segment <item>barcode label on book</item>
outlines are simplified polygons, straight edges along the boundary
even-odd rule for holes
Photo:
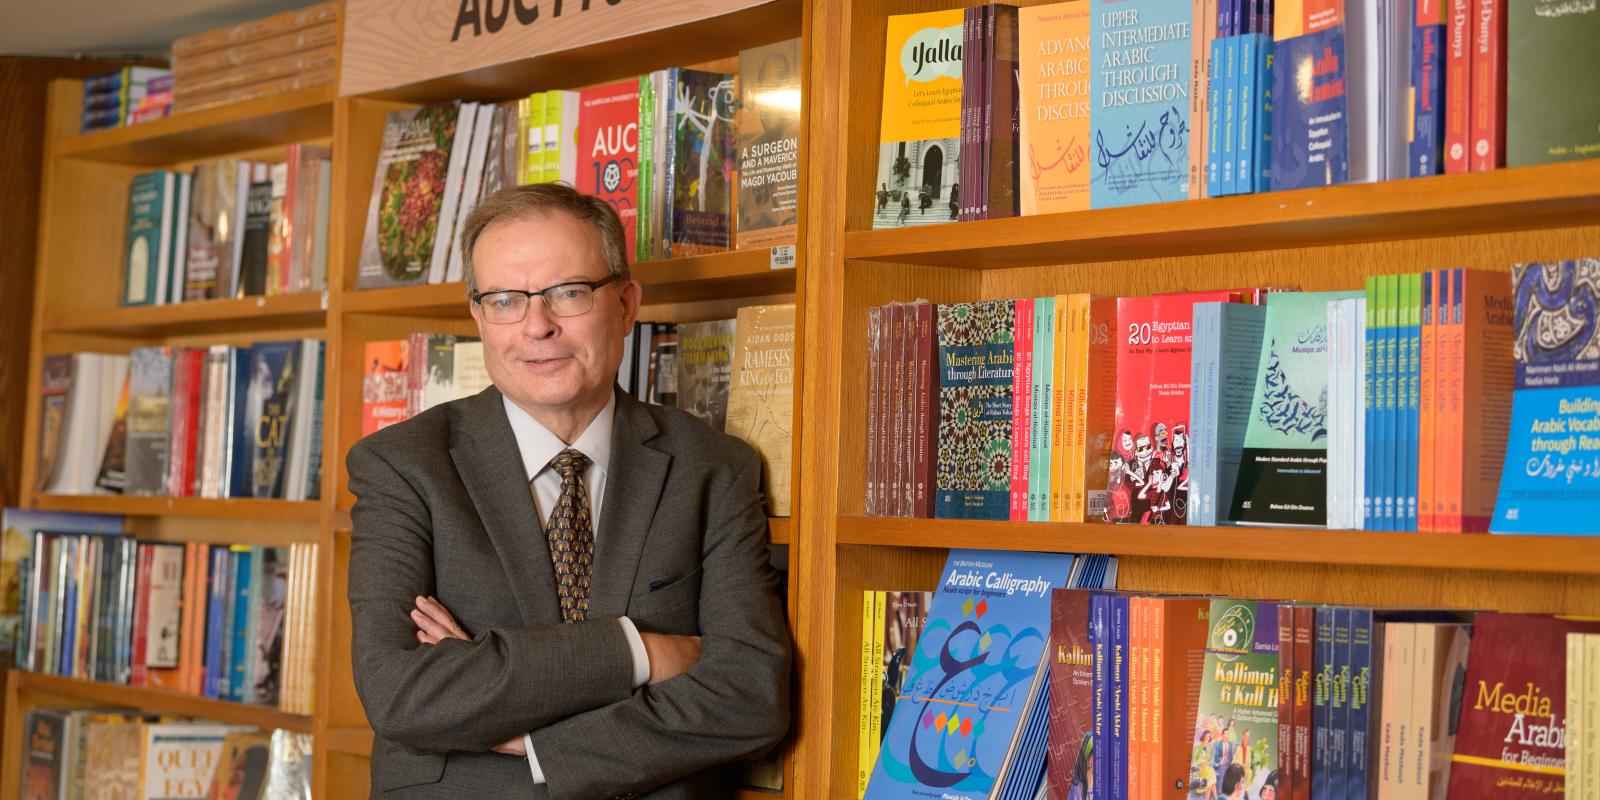
[[[1106,511],[1109,492],[1104,490],[1089,491],[1087,497],[1086,519],[1091,521],[1103,518]]]
[[[774,270],[783,269],[794,269],[796,261],[796,245],[783,245],[770,248],[770,269]]]

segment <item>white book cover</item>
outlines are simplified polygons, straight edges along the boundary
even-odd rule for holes
[[[1386,22],[1385,40],[1387,49],[1384,76],[1384,107],[1386,119],[1383,132],[1383,180],[1403,179],[1408,177],[1409,144],[1414,127],[1412,98],[1410,86],[1411,74],[1411,49],[1413,32],[1415,28],[1415,2],[1401,2],[1385,4]]]
[[[331,203],[331,189],[332,165],[331,160],[319,160],[316,167],[316,205],[313,226],[312,262],[310,268],[310,290],[321,291],[326,289],[329,226],[329,218]]]
[[[179,187],[176,173],[167,171],[162,174],[163,184],[162,210],[157,251],[157,281],[154,294],[155,304],[165,304],[168,298],[171,261],[175,247],[173,243],[175,227],[174,214],[177,209],[176,197]]]
[[[146,607],[147,639],[145,666],[151,668],[172,669],[178,667],[184,552],[183,546],[172,544],[157,544],[152,546],[149,595]]]
[[[173,226],[173,254],[170,263],[163,265],[170,267],[169,284],[169,297],[161,302],[177,303],[182,301],[186,277],[190,202],[193,184],[193,175],[189,171],[178,175],[178,192],[176,214]]]
[[[1345,516],[1344,477],[1347,456],[1345,430],[1347,421],[1342,404],[1342,396],[1345,381],[1341,359],[1345,356],[1342,338],[1344,309],[1342,301],[1335,300],[1328,303],[1326,309],[1328,347],[1327,356],[1330,379],[1327,388],[1327,422],[1329,430],[1327,456],[1328,479],[1326,488],[1327,518],[1326,526],[1330,529],[1341,529],[1349,527]]]
[[[248,200],[249,187],[252,182],[266,179],[264,170],[259,171],[260,176],[258,179],[258,164],[242,159],[238,164],[238,173],[235,185],[236,193],[233,219],[239,223],[238,228],[232,235],[231,251],[226,269],[219,265],[217,275],[218,287],[216,298],[232,298],[236,296],[239,286],[244,240],[243,230]]]
[[[1351,0],[1346,5],[1345,36],[1347,107],[1347,138],[1349,153],[1349,180],[1353,183],[1372,182],[1382,179],[1379,125],[1380,121],[1383,48],[1379,28],[1381,18],[1378,0]]]
[[[140,765],[141,798],[148,800],[202,800],[207,797],[226,736],[230,732],[255,730],[248,727],[198,723],[161,723],[144,725]]]
[[[486,106],[478,114],[471,137],[471,150],[468,156],[463,186],[449,254],[449,260],[444,282],[457,282],[463,280],[464,270],[464,257],[460,245],[460,241],[465,222],[478,203],[483,181],[484,167],[490,142],[490,131],[495,117],[492,106]]]
[[[442,204],[437,224],[431,263],[426,282],[430,284],[443,283],[454,238],[456,211],[461,197],[463,177],[467,156],[472,148],[471,141],[458,141],[451,151]],[[479,104],[467,102],[461,104],[459,116],[456,127],[458,137],[469,136],[474,133],[476,114]]]
[[[557,179],[569,185],[576,185],[578,164],[577,131],[577,123],[580,110],[580,94],[575,91],[559,91],[561,110],[560,119],[556,130],[558,159],[558,172]]]
[[[487,388],[491,382],[484,365],[482,341],[458,341],[455,347],[452,371],[453,399],[459,399],[475,395]]]
[[[1362,297],[1345,301],[1349,307],[1347,318],[1350,331],[1350,348],[1352,352],[1349,381],[1353,423],[1350,448],[1352,465],[1350,503],[1353,528],[1364,527],[1363,510],[1365,502],[1366,442],[1366,418],[1365,409],[1366,387],[1366,299]]]
[[[90,490],[83,480],[86,463],[90,460],[87,455],[98,435],[101,375],[99,353],[78,353],[73,355],[73,376],[63,420],[64,431],[61,437],[58,464],[54,478],[44,489],[49,494],[83,494]]]

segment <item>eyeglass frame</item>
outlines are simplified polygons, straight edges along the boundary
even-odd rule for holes
[[[555,314],[551,308],[545,293],[568,286],[587,286],[591,292],[596,292],[603,287],[617,282],[618,277],[614,274],[595,281],[566,281],[534,291],[511,289],[501,289],[476,292],[468,298],[481,309],[483,297],[497,294],[520,294],[528,297],[530,309],[532,298],[536,296],[540,298],[546,310],[552,317],[560,319],[569,319],[583,316],[593,311],[593,304],[588,311],[565,316]],[[517,324],[526,320],[527,311],[526,307],[522,317],[517,320],[501,323],[497,323],[484,319],[491,324]]]

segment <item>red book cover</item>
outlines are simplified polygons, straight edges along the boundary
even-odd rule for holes
[[[890,305],[890,322],[889,345],[891,364],[891,376],[888,457],[885,463],[890,467],[886,483],[888,516],[907,517],[908,510],[904,501],[906,495],[902,482],[906,476],[903,457],[905,451],[906,383],[910,371],[905,349],[906,309],[905,304],[896,302]]]
[[[931,488],[934,462],[931,451],[937,436],[937,420],[934,415],[937,405],[937,387],[934,381],[934,339],[933,327],[934,305],[919,301],[913,307],[916,313],[916,386],[914,399],[916,426],[915,432],[913,517],[928,518],[932,516]]]
[[[205,351],[180,347],[174,354],[172,401],[171,436],[169,448],[167,488],[169,496],[190,496],[194,474],[194,448],[200,409],[199,395],[201,370]]]
[[[1503,167],[1505,162],[1505,143],[1506,21],[1505,0],[1476,0],[1471,78],[1470,125],[1472,148],[1471,156],[1471,171],[1485,171]]]
[[[1094,789],[1093,755],[1096,744],[1093,740],[1093,714],[1094,684],[1092,649],[1088,641],[1089,591],[1074,589],[1057,589],[1052,592],[1051,646],[1054,654],[1049,670],[1049,704],[1047,774],[1050,800],[1088,800]]]
[[[1296,670],[1294,659],[1294,606],[1284,603],[1278,605],[1277,612],[1279,667],[1277,692],[1278,732],[1277,797],[1292,798],[1294,789],[1294,779],[1292,767],[1293,755],[1293,687]]]
[[[1028,521],[1030,448],[1031,441],[1033,345],[1035,302],[1031,297],[1015,300],[1016,326],[1014,338],[1012,429],[1010,499],[1009,508],[1011,521]]]
[[[899,507],[902,518],[914,516],[916,475],[915,461],[917,418],[917,373],[919,368],[917,339],[918,333],[918,312],[915,303],[906,303],[900,308],[903,318],[901,327],[900,350],[904,374],[900,392],[899,402],[901,409],[901,442],[897,457],[900,491]]]
[[[875,447],[878,456],[875,488],[875,502],[878,516],[891,517],[896,515],[890,504],[890,487],[893,477],[893,467],[891,442],[893,438],[892,430],[894,395],[894,373],[893,320],[895,304],[890,304],[881,308],[881,320],[877,353],[880,378],[878,393],[877,427],[878,435]]]
[[[423,332],[415,332],[408,335],[406,342],[407,353],[406,362],[408,368],[406,374],[406,419],[422,412],[424,391],[427,382],[428,344],[428,334]]]
[[[1448,0],[1446,27],[1445,120],[1445,145],[1444,160],[1446,173],[1463,173],[1469,171],[1470,108],[1475,0]]]
[[[1564,793],[1567,670],[1565,637],[1570,632],[1600,633],[1600,621],[1535,615],[1481,613],[1476,616],[1467,665],[1456,740],[1449,778],[1448,800],[1510,800],[1559,797]]]
[[[149,592],[151,573],[152,545],[141,543],[137,548],[133,618],[133,642],[132,667],[129,685],[139,687],[145,686],[147,682],[148,669],[146,665],[148,640],[147,636],[148,620]]]
[[[1210,600],[1206,598],[1159,598],[1152,598],[1159,621],[1155,633],[1153,664],[1152,728],[1153,768],[1158,770],[1153,785],[1160,787],[1187,786],[1190,779],[1192,743],[1197,721],[1205,658],[1205,647],[1210,628],[1209,621]],[[1163,792],[1158,797],[1170,797],[1171,792]]]
[[[1312,724],[1311,685],[1314,660],[1315,606],[1295,605],[1294,610],[1293,658],[1294,668],[1292,708],[1293,724],[1291,793],[1286,796],[1292,800],[1311,800],[1311,746]]]
[[[880,432],[878,424],[879,388],[882,378],[879,361],[881,347],[880,334],[884,308],[874,306],[868,310],[867,332],[868,364],[867,411],[866,424],[866,447],[863,512],[865,516],[881,516],[876,500],[876,484],[879,465],[879,453],[877,449]]]
[[[579,138],[577,188],[581,192],[601,197],[616,210],[624,226],[626,238],[626,252],[631,260],[635,250],[638,205],[639,117],[638,79],[630,79],[617,83],[581,90],[579,96],[578,134]]]
[[[364,348],[363,374],[362,437],[407,418],[408,344],[406,340],[367,341]]]
[[[1237,292],[1215,291],[1120,298],[1117,305],[1117,385],[1114,433],[1109,460],[1107,522],[1185,525],[1187,506],[1187,429],[1189,409],[1192,307],[1197,302],[1234,302]]]

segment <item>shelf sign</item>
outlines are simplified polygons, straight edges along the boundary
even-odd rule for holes
[[[541,55],[588,46],[723,15],[766,4],[773,0],[347,0],[340,80],[341,94],[351,95],[375,92]]]

